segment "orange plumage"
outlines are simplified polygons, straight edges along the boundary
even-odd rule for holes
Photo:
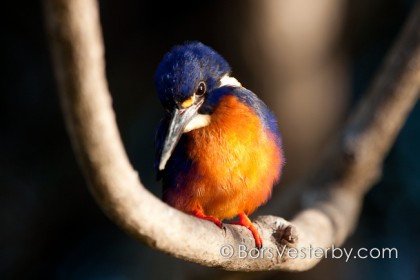
[[[187,154],[192,161],[191,171],[178,175],[183,177],[182,195],[174,189],[168,189],[166,195],[168,203],[181,210],[188,213],[194,213],[197,209],[202,210],[205,214],[221,220],[233,218],[242,212],[249,215],[270,197],[273,184],[279,179],[279,173],[282,163],[282,154],[274,139],[273,133],[263,127],[259,118],[250,108],[233,96],[226,96],[221,98],[211,117],[211,122],[208,126],[194,130],[188,133],[187,148]]]

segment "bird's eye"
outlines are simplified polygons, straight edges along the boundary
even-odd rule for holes
[[[206,93],[206,89],[207,90],[205,82],[200,82],[197,89],[195,93],[195,95],[200,96]]]

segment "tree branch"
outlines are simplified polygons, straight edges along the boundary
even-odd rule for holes
[[[209,266],[221,267],[230,270],[252,271],[277,269],[299,271],[309,269],[320,261],[316,258],[292,258],[277,256],[254,259],[250,258],[238,258],[238,246],[243,243],[249,249],[254,247],[252,236],[244,227],[229,225],[222,231],[209,222],[194,218],[166,205],[144,188],[128,160],[117,127],[105,76],[104,61],[104,51],[97,4],[96,0],[45,0],[45,14],[62,109],[74,150],[96,201],[111,218],[134,237],[152,247],[182,259]],[[268,216],[259,217],[256,222],[263,239],[266,250],[275,250],[283,246],[301,248],[317,247],[327,248],[334,244],[342,244],[351,231],[358,217],[363,195],[378,177],[382,162],[410,110],[418,98],[420,79],[420,27],[420,11],[418,5],[379,75],[344,130],[342,139],[338,147],[339,155],[337,168],[328,167],[310,186],[318,187],[303,195],[307,202],[305,208],[290,222],[278,217]],[[219,251],[224,244],[230,244],[236,251],[232,258],[224,258]]]

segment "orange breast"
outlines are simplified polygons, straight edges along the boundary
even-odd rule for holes
[[[267,201],[271,194],[272,187],[279,179],[282,161],[281,149],[277,146],[274,134],[263,127],[261,122],[255,112],[242,103],[234,96],[224,96],[211,116],[211,121],[208,126],[188,132],[187,155],[193,160],[192,168],[186,175],[185,186],[182,186],[184,195],[173,202],[175,207],[186,212],[191,212],[198,208],[203,210],[206,215],[210,215],[220,219],[230,219],[242,212],[250,214],[259,206]]]

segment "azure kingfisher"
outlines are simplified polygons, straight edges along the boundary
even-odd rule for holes
[[[244,87],[234,78],[230,76],[231,68],[224,58],[211,48],[199,42],[188,42],[173,48],[163,58],[155,74],[155,84],[158,96],[166,112],[157,131],[156,140],[156,160],[157,178],[163,180],[163,200],[170,205],[184,212],[214,223],[222,229],[222,220],[239,216],[239,222],[233,223],[244,226],[252,232],[256,247],[262,248],[262,239],[255,226],[248,217],[257,208],[269,199],[274,184],[278,183],[284,161],[281,138],[274,115],[254,93]]]

